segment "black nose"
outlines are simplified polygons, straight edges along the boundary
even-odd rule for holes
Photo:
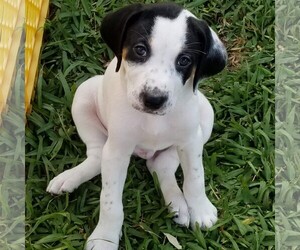
[[[168,97],[165,95],[152,95],[148,93],[144,93],[143,96],[143,100],[145,107],[146,107],[152,110],[156,110],[162,107],[165,102],[167,101]]]

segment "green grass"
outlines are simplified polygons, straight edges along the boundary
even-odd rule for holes
[[[11,90],[10,95],[6,103],[6,112],[1,113],[0,132],[0,249],[6,250],[9,249],[20,249],[24,248],[25,220],[25,192],[24,188],[25,184],[25,173],[24,169],[25,153],[25,145],[24,106],[24,68],[23,64],[24,60],[24,47],[20,45],[15,67],[15,74],[11,83]],[[23,43],[25,39],[21,38],[21,44]]]
[[[219,0],[207,1],[183,1],[177,1],[218,30],[228,49],[231,63],[225,71],[218,75],[201,83],[200,87],[210,100],[215,110],[215,123],[212,137],[205,147],[204,158],[207,193],[212,202],[218,207],[219,220],[212,229],[205,231],[194,231],[176,226],[166,208],[158,186],[145,167],[145,161],[133,157],[130,165],[123,198],[125,217],[120,249],[175,249],[163,234],[169,233],[177,238],[183,249],[275,249],[275,225],[273,203],[275,194],[274,181],[274,73],[274,4],[272,0],[223,1]],[[95,178],[79,187],[76,193],[62,195],[58,197],[47,194],[45,190],[49,180],[64,170],[75,166],[85,159],[85,147],[79,138],[70,114],[72,98],[77,87],[86,79],[96,74],[102,74],[108,62],[113,56],[101,39],[99,33],[99,28],[103,17],[107,12],[136,1],[122,1],[53,0],[51,4],[49,18],[46,24],[45,37],[41,60],[41,66],[32,113],[28,117],[28,125],[26,131],[26,160],[27,168],[26,211],[26,249],[82,249],[86,239],[93,230],[98,220],[99,206],[100,177]],[[182,175],[180,169],[177,174],[178,180],[182,184]]]
[[[277,9],[276,58],[276,201],[275,205],[276,217],[276,244],[279,249],[299,249],[300,243],[300,212],[299,208],[300,172],[300,142],[299,138],[300,110],[300,95],[299,81],[300,59],[299,61],[300,36],[298,28],[300,24],[300,6],[294,1],[279,0]]]

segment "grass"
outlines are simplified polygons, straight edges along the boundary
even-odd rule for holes
[[[212,137],[205,147],[204,158],[207,194],[218,209],[220,219],[212,229],[205,231],[182,228],[174,223],[164,204],[157,182],[150,175],[145,167],[145,161],[134,157],[130,165],[123,198],[125,217],[120,249],[175,249],[163,233],[168,233],[175,236],[184,249],[275,249],[275,224],[273,204],[275,194],[274,179],[274,124],[275,120],[274,109],[274,4],[272,0],[242,1],[190,1],[176,0],[179,4],[183,5],[198,16],[204,18],[220,35],[229,51],[230,63],[225,71],[218,75],[201,83],[200,87],[210,100],[215,110],[215,123]],[[28,117],[28,125],[26,129],[26,249],[82,249],[86,239],[94,228],[98,220],[99,206],[100,178],[95,178],[79,187],[75,193],[54,197],[44,192],[49,180],[64,170],[75,166],[85,159],[85,147],[78,135],[70,114],[72,98],[77,87],[86,79],[96,74],[102,74],[108,62],[113,56],[98,34],[102,18],[107,12],[136,1],[125,1],[52,0],[50,8],[49,19],[46,24],[44,43],[41,59],[41,66],[32,113]],[[182,173],[178,170],[177,177],[182,184]]]
[[[300,8],[294,1],[288,2],[284,0],[279,0],[278,4],[277,16],[276,51],[276,133],[276,201],[275,205],[276,217],[276,245],[282,249],[298,249],[300,244],[300,230],[299,195],[300,183],[299,175],[300,171],[299,138],[299,127],[300,115],[299,105],[300,101],[299,76],[300,62],[299,58],[300,36],[297,27],[299,27],[300,21],[299,16],[300,12]]]
[[[25,184],[25,173],[24,169],[25,153],[24,145],[25,141],[24,110],[24,79],[23,81],[24,69],[23,65],[24,57],[24,47],[20,46],[15,69],[15,75],[12,84],[10,95],[6,104],[7,112],[1,114],[0,131],[0,249],[20,249],[24,248],[25,221],[25,192],[24,188]],[[21,43],[25,41],[22,38]]]

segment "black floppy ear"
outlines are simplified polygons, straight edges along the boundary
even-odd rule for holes
[[[116,69],[116,72],[118,72],[121,64],[122,58],[122,49],[127,27],[129,23],[133,18],[136,14],[140,13],[143,8],[143,4],[134,4],[126,7],[122,8],[115,12],[109,14],[103,19],[100,30],[103,39],[111,49],[117,57],[118,61]]]
[[[194,90],[196,89],[198,81],[202,79],[216,74],[220,72],[225,68],[227,61],[227,53],[225,47],[217,35],[208,25],[205,21],[194,18],[190,18],[191,24],[199,38],[203,42],[204,50],[204,54],[197,64],[194,78],[193,85]]]

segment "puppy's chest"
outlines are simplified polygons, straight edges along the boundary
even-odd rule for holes
[[[162,150],[173,145],[178,143],[178,138],[182,136],[175,126],[173,126],[171,121],[167,122],[166,123],[165,119],[161,120],[152,120],[150,119],[143,123],[142,123],[140,127],[137,132],[139,138],[137,146],[141,152],[146,150],[155,151]]]
[[[134,151],[134,154],[140,157],[145,159],[149,159],[152,158],[157,151],[163,150],[173,145],[175,143],[172,139],[168,134],[164,133],[164,134],[160,133],[156,133],[148,131],[140,135],[140,139],[137,144]]]
[[[171,120],[166,118],[166,117],[151,116],[151,117],[147,119],[146,119],[140,123],[139,129],[142,137],[147,140],[152,141],[160,141],[163,139],[167,139],[172,134],[171,131],[173,128]]]

